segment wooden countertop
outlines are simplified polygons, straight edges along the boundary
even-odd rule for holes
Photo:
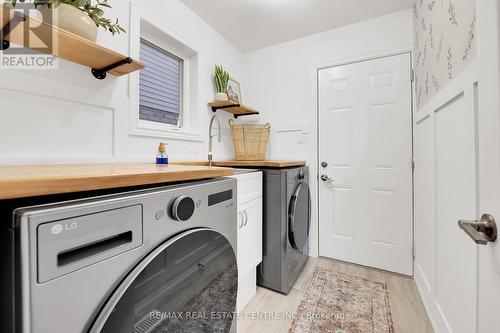
[[[228,168],[188,165],[171,165],[159,166],[154,164],[138,163],[125,163],[121,164],[88,164],[66,165],[46,165],[0,166],[0,200],[17,198],[95,190],[152,184],[195,180],[233,175],[235,170]]]
[[[304,161],[279,161],[275,160],[255,161],[240,161],[233,160],[229,161],[214,161],[213,164],[214,166],[225,167],[256,167],[273,168],[277,168],[296,167],[305,166],[306,162]],[[209,162],[203,161],[205,162],[174,162],[175,164],[184,165],[190,165],[207,166]]]

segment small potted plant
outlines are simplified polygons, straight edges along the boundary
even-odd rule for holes
[[[215,70],[214,79],[216,88],[215,101],[227,101],[228,99],[227,94],[227,90],[230,76],[228,72],[225,71],[221,65],[217,65],[215,66]]]
[[[54,18],[51,23],[56,25],[63,29],[71,32],[82,37],[95,42],[97,37],[97,28],[102,27],[115,35],[126,31],[119,25],[118,19],[114,22],[104,16],[104,8],[113,8],[108,4],[108,0],[96,0],[94,4],[89,0],[34,0],[33,4],[41,13],[45,21]],[[10,3],[15,7],[18,0],[6,0],[4,1]]]

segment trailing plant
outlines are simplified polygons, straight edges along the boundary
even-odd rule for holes
[[[215,73],[214,77],[217,93],[226,93],[230,76],[228,72],[225,71],[221,65],[216,65],[215,68]]]
[[[35,7],[42,5],[52,6],[56,7],[62,4],[66,4],[75,7],[88,14],[91,19],[93,20],[97,27],[101,27],[107,30],[113,34],[113,35],[123,33],[121,32],[126,32],[119,24],[118,18],[114,23],[108,18],[104,17],[104,9],[107,8],[111,9],[112,7],[109,5],[108,0],[96,0],[94,5],[91,0],[34,0],[33,3]],[[15,7],[18,0],[3,0],[7,3],[11,3]]]

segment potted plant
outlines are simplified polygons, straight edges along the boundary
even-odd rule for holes
[[[119,25],[118,19],[114,22],[104,16],[104,8],[113,8],[108,4],[108,0],[96,0],[94,4],[89,0],[34,0],[34,5],[42,14],[45,21],[49,20],[49,18],[54,18],[52,23],[63,29],[95,42],[97,35],[97,28],[102,27],[115,35],[126,31]],[[11,3],[15,7],[17,0],[6,0],[5,2]]]
[[[227,94],[227,90],[230,76],[228,72],[225,71],[221,65],[216,65],[215,67],[215,71],[214,78],[216,89],[215,101],[227,101],[228,99]]]

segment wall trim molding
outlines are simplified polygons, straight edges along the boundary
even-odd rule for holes
[[[415,114],[417,122],[419,121],[433,112],[444,107],[454,99],[460,96],[459,95],[464,93],[464,86],[469,85],[470,83],[474,84],[478,82],[478,62],[476,59],[468,66],[451,82],[441,90],[438,94],[419,109],[416,110]]]
[[[123,102],[124,97],[120,95],[114,94],[106,99],[97,98],[92,103],[88,99],[80,98],[74,98],[71,93],[62,95],[59,93],[64,90],[52,89],[43,89],[34,90],[30,87],[22,89],[15,84],[11,86],[5,87],[0,85],[0,91],[3,91],[22,95],[26,95],[38,97],[60,102],[69,103],[76,105],[91,107],[104,111],[111,112],[110,142],[111,146],[110,154],[102,155],[79,155],[73,154],[37,155],[36,152],[24,155],[18,155],[9,153],[5,154],[0,153],[0,164],[17,164],[36,163],[63,163],[67,160],[85,163],[86,162],[96,162],[101,161],[108,162],[112,162],[116,155],[117,146],[117,113]],[[66,113],[70,114],[74,112],[72,109],[68,109]],[[25,83],[31,85],[30,80]],[[78,152],[78,147],[73,148]],[[90,109],[89,113],[94,112]]]

